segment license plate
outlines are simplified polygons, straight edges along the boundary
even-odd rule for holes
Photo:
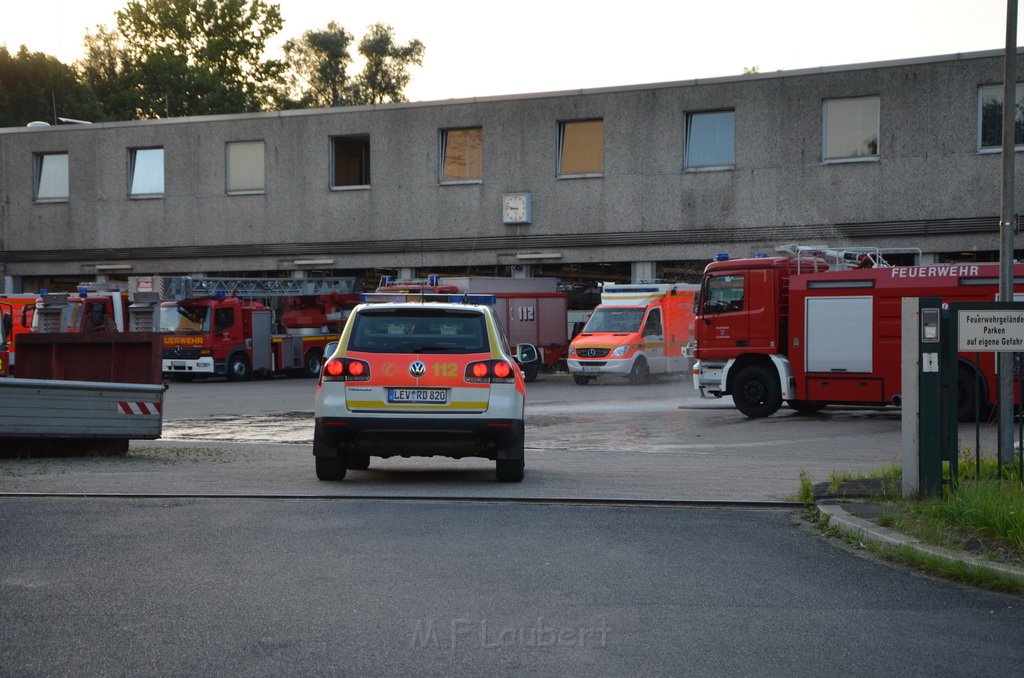
[[[446,404],[448,396],[448,389],[393,388],[389,388],[388,403]]]
[[[600,366],[590,366],[584,365],[580,367],[584,373],[595,373],[600,372]]]

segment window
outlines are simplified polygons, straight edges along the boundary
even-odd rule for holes
[[[558,176],[587,176],[600,175],[603,171],[603,120],[560,122],[558,142],[559,159]]]
[[[441,131],[441,182],[479,182],[482,178],[483,155],[482,140],[483,130],[479,127],[462,129],[450,129]]]
[[[460,354],[489,352],[488,335],[485,316],[478,312],[447,311],[441,312],[431,310],[415,311],[382,308],[357,314],[348,347],[349,351],[364,351],[378,353],[403,353]]]
[[[1002,143],[1002,119],[1003,89],[1002,85],[979,87],[978,149],[1000,150]],[[1024,145],[1024,89],[1021,84],[1016,84],[1016,93],[1015,146],[1019,147]]]
[[[226,189],[227,193],[260,193],[265,190],[264,141],[250,141],[248,142],[229,142],[226,147],[227,153],[227,166]]]
[[[825,100],[823,104],[823,161],[860,161],[877,159],[879,152],[878,144],[879,134],[879,96]]]
[[[735,117],[734,111],[717,111],[715,112],[693,113],[686,115],[685,151],[684,156],[684,169],[702,168],[731,168],[734,164],[734,139]]]
[[[164,150],[160,148],[141,148],[137,149],[130,149],[129,195],[133,197],[162,196],[164,192]]]
[[[34,180],[34,199],[41,202],[46,201],[67,201],[69,197],[69,169],[67,153],[49,153],[35,155]]]
[[[219,308],[215,310],[214,331],[218,333],[226,330],[234,326],[234,310],[231,308]]]
[[[642,336],[661,336],[663,333],[661,318],[661,313],[659,309],[652,309],[649,313],[644,326]]]
[[[370,147],[368,135],[332,137],[331,186],[333,188],[370,185]]]
[[[710,314],[739,311],[743,310],[744,294],[744,279],[742,275],[719,275],[708,277],[705,282],[706,286],[704,297],[704,314]]]

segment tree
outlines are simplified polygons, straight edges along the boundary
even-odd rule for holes
[[[0,45],[0,127],[23,126],[34,120],[56,123],[59,117],[93,121],[103,119],[101,108],[89,88],[80,81],[74,69],[55,58],[40,52],[30,52],[23,44],[13,57],[4,45]]]
[[[353,103],[370,104],[406,101],[404,90],[411,78],[408,69],[410,65],[422,65],[425,47],[421,41],[415,39],[404,45],[395,44],[394,29],[390,25],[377,23],[370,26],[368,34],[360,41],[359,52],[367,61],[357,81],[353,99]]]
[[[292,93],[299,93],[297,104],[301,107],[332,107],[348,104],[352,97],[352,85],[349,81],[347,72],[352,60],[349,48],[355,38],[342,27],[332,20],[325,29],[306,31],[301,38],[288,40],[283,47],[285,59],[290,68],[289,83]]]
[[[132,0],[116,14],[118,30],[124,45],[125,75],[132,94],[134,117],[161,117],[256,111],[277,107],[283,84],[283,63],[275,60],[262,60],[267,41],[280,31],[283,22],[278,5],[268,5],[262,0],[200,0],[193,2],[178,0]]]
[[[133,79],[130,73],[129,57],[120,35],[116,30],[109,30],[103,25],[97,25],[95,34],[87,31],[84,41],[85,55],[76,65],[81,78],[96,98],[103,111],[103,118],[107,120],[126,120],[136,118],[136,103],[134,95]]]

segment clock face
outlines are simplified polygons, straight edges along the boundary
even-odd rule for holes
[[[531,223],[532,217],[531,193],[514,193],[503,195],[503,222],[507,224],[516,224]]]

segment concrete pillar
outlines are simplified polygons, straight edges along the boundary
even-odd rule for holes
[[[648,281],[652,281],[657,279],[657,269],[656,262],[650,261],[641,261],[639,262],[632,262],[631,267],[631,283],[638,283]]]
[[[397,269],[397,279],[402,280],[410,280],[415,278],[415,269],[407,267]]]

